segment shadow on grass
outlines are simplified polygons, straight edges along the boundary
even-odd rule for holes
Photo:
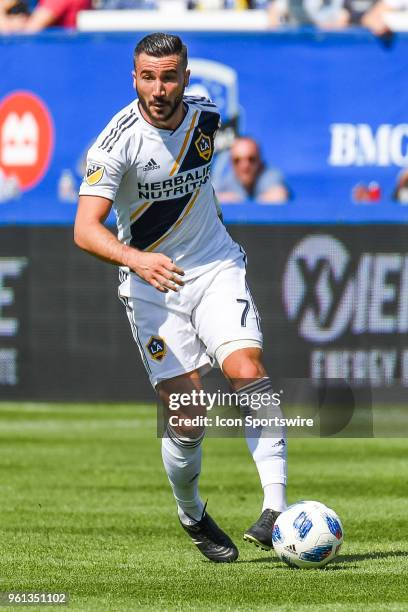
[[[396,551],[372,552],[361,554],[345,555],[341,555],[328,565],[320,569],[327,571],[338,571],[340,570],[358,568],[359,566],[358,562],[369,560],[377,560],[398,557],[404,557],[408,558],[408,551],[402,551],[400,550]],[[245,564],[246,563],[271,563],[275,565],[283,565],[283,562],[277,556],[269,556],[271,557],[248,559],[250,560],[239,560],[235,563]],[[299,568],[290,568],[295,570]]]
[[[399,550],[397,551],[375,551],[367,553],[361,554],[345,555],[341,555],[332,563],[347,563],[359,561],[369,560],[373,560],[386,559],[392,557],[408,557],[408,550],[404,551]]]
[[[271,563],[277,565],[281,565],[282,563],[279,558],[275,556],[270,556],[272,557],[263,557],[246,560],[240,559],[238,559],[235,563],[241,564],[252,563]]]

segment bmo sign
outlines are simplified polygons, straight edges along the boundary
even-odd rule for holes
[[[397,125],[383,124],[374,130],[369,124],[334,123],[330,125],[330,152],[328,160],[329,164],[333,166],[389,166],[393,165],[404,167],[408,165],[408,122]]]
[[[20,189],[24,191],[31,189],[42,179],[48,168],[54,144],[54,129],[50,113],[44,102],[32,92],[18,91],[9,95],[0,102],[0,171],[7,177],[14,177],[18,183]]]

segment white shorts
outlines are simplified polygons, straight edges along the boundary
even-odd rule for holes
[[[222,262],[196,278],[187,281],[178,293],[172,292],[162,293],[147,283],[132,274],[132,297],[123,294],[121,288],[125,283],[119,286],[119,297],[126,307],[128,317],[134,338],[138,346],[153,388],[161,381],[198,369],[203,373],[209,370],[214,364],[215,351],[224,343],[236,340],[253,340],[262,343],[259,315],[246,282],[246,274],[244,258],[238,260]]]

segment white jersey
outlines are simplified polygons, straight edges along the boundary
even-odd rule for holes
[[[221,261],[240,257],[240,248],[233,241],[219,218],[219,209],[210,178],[210,170],[214,149],[214,140],[220,121],[220,115],[215,105],[205,98],[185,96],[184,102],[188,109],[182,124],[174,131],[159,129],[147,122],[141,115],[136,99],[113,118],[97,139],[88,153],[86,174],[80,189],[80,195],[90,195],[101,196],[112,200],[117,220],[118,239],[124,243],[142,250],[164,253],[185,271],[187,279],[197,277],[203,270],[216,265]]]

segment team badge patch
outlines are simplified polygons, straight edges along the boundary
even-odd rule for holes
[[[167,351],[166,343],[165,343],[164,339],[157,336],[152,336],[149,340],[146,346],[152,358],[156,361],[161,362],[165,356]]]
[[[97,184],[102,178],[104,174],[105,169],[102,165],[91,162],[87,165],[86,172],[86,181],[90,186]]]
[[[210,137],[202,132],[195,141],[195,145],[200,157],[207,161],[210,159],[213,151],[212,146],[212,141]]]

